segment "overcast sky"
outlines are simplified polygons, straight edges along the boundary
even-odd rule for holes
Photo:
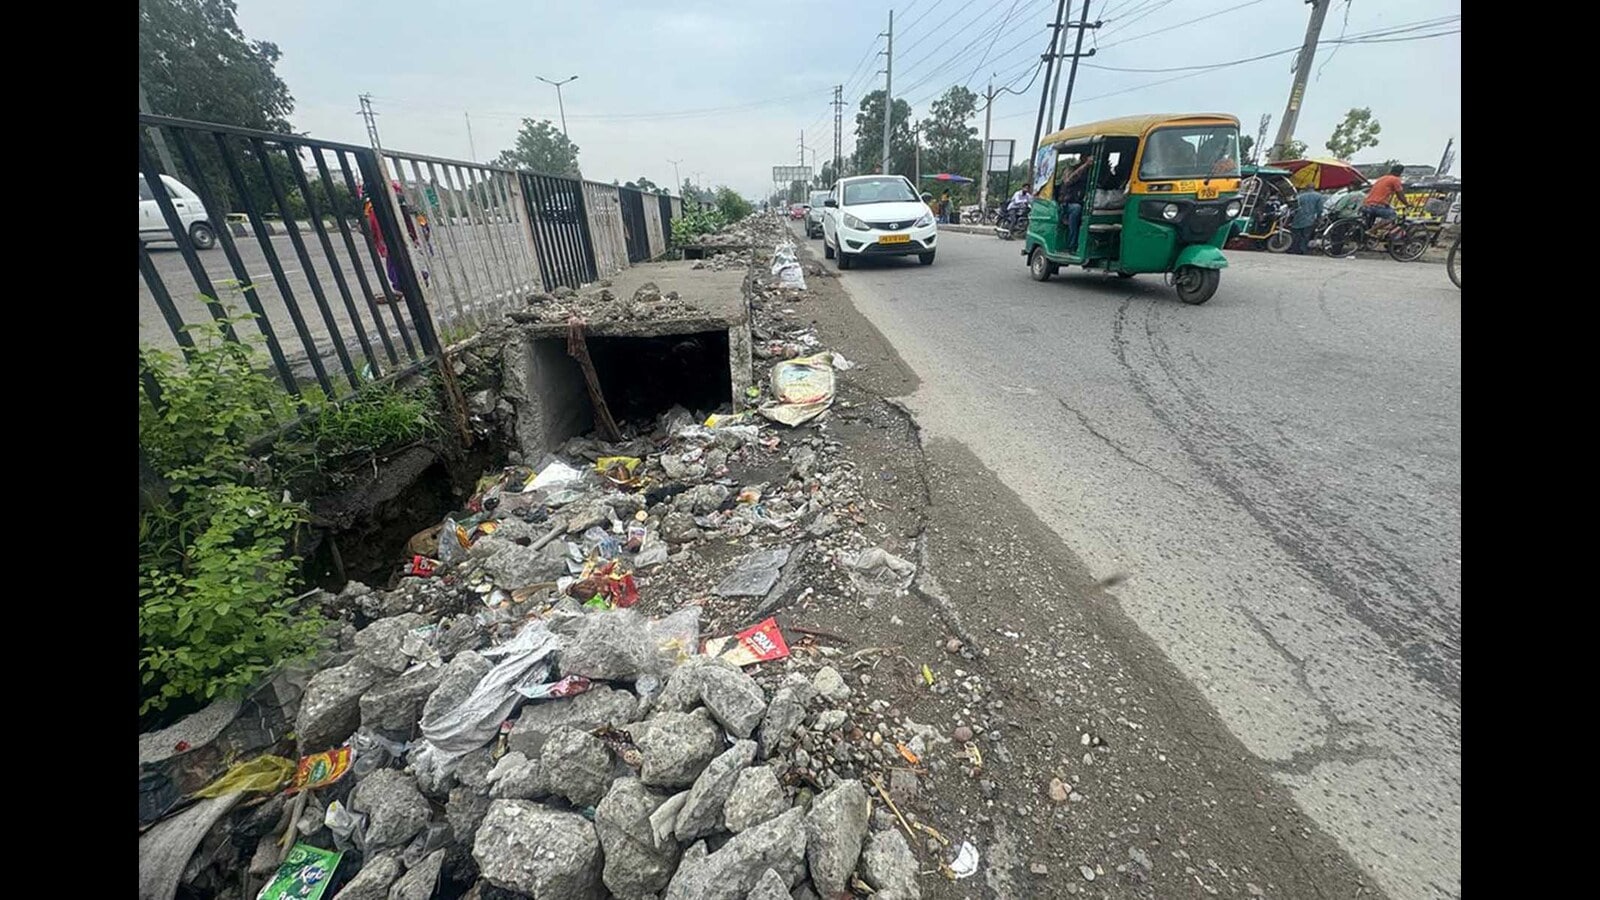
[[[470,113],[477,160],[488,160],[510,145],[522,116],[560,121],[554,88],[535,79],[581,76],[564,89],[568,127],[586,177],[606,181],[644,176],[664,185],[673,183],[672,159],[681,159],[680,173],[758,197],[768,192],[772,165],[798,162],[800,134],[822,160],[832,153],[832,86],[845,83],[844,153],[850,152],[859,97],[883,84],[881,50],[888,9],[896,9],[894,90],[921,119],[938,93],[957,83],[981,92],[989,78],[1024,89],[1045,43],[1056,0],[810,0],[804,3],[601,0],[556,3],[503,0],[391,0],[379,5],[353,0],[238,0],[238,20],[249,37],[276,42],[284,53],[278,69],[295,98],[294,126],[316,137],[366,143],[356,95],[372,93],[385,148],[471,159],[465,114]],[[1070,119],[1075,122],[1150,111],[1231,111],[1252,134],[1263,112],[1273,115],[1269,143],[1287,99],[1295,50],[1303,38],[1310,9],[1303,0],[1097,0],[1089,16],[1105,23],[1084,45],[1101,48],[1079,68]],[[1296,134],[1315,155],[1348,108],[1369,106],[1383,127],[1380,146],[1359,153],[1356,160],[1435,164],[1460,123],[1460,35],[1410,39],[1459,28],[1460,0],[1332,0]],[[1002,95],[995,103],[992,137],[1031,141],[1042,76],[1024,96]],[[1272,54],[1278,55],[1214,70],[1187,69]],[[1075,21],[1083,0],[1072,0]]]

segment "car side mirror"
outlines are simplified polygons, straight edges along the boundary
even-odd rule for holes
[[[824,201],[824,206],[827,208],[838,208],[838,200],[830,198]]]

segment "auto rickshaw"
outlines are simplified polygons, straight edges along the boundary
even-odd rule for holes
[[[1220,249],[1232,233],[1234,220],[1241,212],[1237,117],[1224,114],[1152,114],[1119,118],[1073,126],[1044,137],[1037,150],[1033,167],[1035,195],[1023,251],[1035,280],[1046,281],[1064,265],[1104,271],[1125,278],[1148,273],[1171,273],[1180,301],[1202,305],[1214,295],[1227,262]]]

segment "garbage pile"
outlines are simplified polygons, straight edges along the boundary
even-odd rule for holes
[[[677,407],[650,423],[624,425],[621,441],[575,438],[535,466],[514,465],[486,475],[462,508],[403,547],[404,572],[387,591],[354,584],[312,598],[332,620],[329,649],[307,669],[286,670],[244,703],[221,704],[142,741],[141,822],[142,895],[170,900],[176,891],[221,898],[646,898],[920,897],[919,870],[964,879],[978,869],[978,850],[957,835],[946,836],[910,809],[926,781],[950,772],[980,779],[984,765],[978,722],[948,731],[915,722],[871,693],[872,673],[896,662],[879,646],[847,651],[849,638],[799,621],[810,611],[887,601],[914,591],[918,565],[881,548],[867,535],[861,474],[826,431],[836,372],[851,367],[784,312],[799,294],[782,286],[780,268],[755,267],[752,306],[759,368],[767,377],[738,412],[693,413]],[[921,666],[927,688],[983,708],[987,686],[958,667],[952,677]],[[776,242],[781,225],[754,217],[739,227]],[[616,303],[597,294],[561,293],[543,304]],[[948,652],[970,658],[972,651],[953,638]]]
[[[566,286],[559,286],[552,292],[534,294],[528,298],[528,309],[508,311],[507,317],[518,323],[563,323],[576,316],[590,322],[633,320],[656,320],[693,317],[703,312],[690,301],[682,299],[676,291],[662,292],[654,282],[647,282],[637,288],[631,296],[620,297],[611,290],[612,282],[603,278],[590,290],[578,291]]]

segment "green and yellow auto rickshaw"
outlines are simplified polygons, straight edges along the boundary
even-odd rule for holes
[[[1033,278],[1047,281],[1061,266],[1079,266],[1127,277],[1148,273],[1169,273],[1181,301],[1200,305],[1213,297],[1227,262],[1221,251],[1241,210],[1237,117],[1223,114],[1156,114],[1125,117],[1074,126],[1044,137],[1034,159],[1034,196],[1024,248]]]

